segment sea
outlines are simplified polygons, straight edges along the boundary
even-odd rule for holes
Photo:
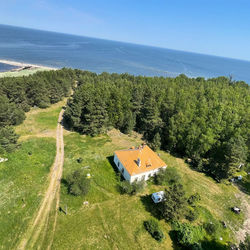
[[[135,75],[154,76],[175,77],[180,74],[184,74],[190,77],[202,77],[209,78],[221,76],[231,76],[235,80],[241,80],[250,83],[250,62],[246,61],[227,58],[187,52],[155,47],[113,41],[73,35],[17,27],[4,25],[0,25],[0,59],[29,63],[59,68],[66,67],[92,71],[97,73],[106,72],[124,73],[126,72]],[[0,71],[7,71],[13,68],[13,66],[0,63]]]

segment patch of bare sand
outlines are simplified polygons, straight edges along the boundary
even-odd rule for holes
[[[241,202],[241,209],[246,213],[244,213],[245,215],[244,222],[241,228],[236,233],[236,239],[239,241],[237,242],[244,241],[245,237],[246,234],[250,234],[250,197],[246,194],[245,194],[240,191],[237,195],[236,193],[236,198],[240,200]]]

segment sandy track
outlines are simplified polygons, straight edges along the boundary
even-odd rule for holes
[[[54,211],[55,213],[53,225],[53,230],[52,235],[55,229],[58,209],[59,205],[60,191],[60,183],[63,169],[64,155],[63,129],[61,124],[63,112],[63,109],[59,115],[57,128],[56,133],[56,155],[54,163],[50,170],[49,179],[49,185],[47,189],[44,197],[40,205],[39,209],[37,213],[34,217],[26,232],[21,240],[19,245],[16,249],[32,249],[38,241],[42,239],[45,234],[48,227],[50,213]],[[50,245],[51,247],[52,242],[47,242],[50,249]],[[50,238],[53,242],[53,234]],[[40,247],[36,245],[36,248],[40,248]]]
[[[238,241],[238,242],[242,241],[243,243],[246,235],[246,234],[250,234],[250,198],[248,195],[241,192],[235,196],[240,200],[241,200],[241,205],[245,213],[245,218],[244,222],[242,226],[236,234],[236,238]]]

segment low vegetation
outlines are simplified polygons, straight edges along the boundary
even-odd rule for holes
[[[1,156],[8,158],[8,162],[0,163],[0,195],[1,193],[0,200],[0,249],[15,249],[16,245],[26,230],[32,216],[36,211],[42,199],[44,191],[47,185],[47,179],[50,168],[53,163],[55,155],[55,139],[51,138],[35,138],[25,141],[15,152],[2,154]]]
[[[15,132],[12,136],[17,140],[16,132],[20,135],[19,140],[15,143],[6,143],[6,137],[0,137],[5,143],[1,145],[15,145],[15,150],[6,148],[4,151],[0,152],[0,156],[9,160],[0,164],[0,177],[1,181],[0,190],[0,222],[2,226],[0,228],[0,249],[15,249],[26,231],[33,216],[36,213],[48,184],[48,175],[55,158],[56,149],[55,130],[59,113],[63,105],[62,102],[45,109],[32,108],[26,115],[27,119],[23,123],[8,130]],[[48,123],[48,118],[51,121]]]
[[[128,181],[125,180],[120,182],[120,190],[121,194],[124,194],[135,195],[143,191],[143,190],[145,186],[146,185],[144,181],[140,181],[134,182],[130,184],[129,181]]]
[[[161,169],[158,174],[154,177],[155,179],[155,184],[158,185],[170,186],[174,184],[177,184],[181,182],[181,178],[176,169],[177,168],[169,167],[165,169]]]
[[[160,242],[164,239],[164,235],[159,225],[158,221],[154,220],[156,219],[151,219],[149,220],[144,222],[144,226],[146,230],[150,233],[153,238]]]
[[[91,180],[87,179],[86,175],[82,169],[78,169],[71,173],[66,177],[66,182],[68,186],[68,192],[73,195],[78,196],[82,196],[86,195],[89,191],[90,187],[90,181]]]
[[[76,170],[81,169],[86,174],[91,174],[91,184],[89,192],[83,197],[69,194],[67,184],[63,182],[61,189],[60,207],[67,207],[67,216],[63,212],[59,213],[52,249],[69,249],[75,247],[86,249],[98,248],[101,242],[103,248],[108,248],[137,249],[143,248],[156,249],[173,249],[173,245],[178,242],[171,232],[175,230],[172,223],[159,218],[154,212],[156,206],[149,195],[155,192],[175,185],[155,185],[153,180],[148,182],[142,191],[132,196],[120,193],[120,179],[116,172],[116,168],[113,164],[113,154],[115,150],[137,145],[143,142],[134,134],[128,136],[113,130],[107,134],[95,137],[84,136],[73,132],[65,135],[65,153],[64,178]],[[236,215],[230,211],[230,207],[239,202],[234,195],[238,192],[234,186],[216,183],[213,179],[191,169],[180,159],[172,156],[166,152],[160,151],[161,158],[166,162],[169,167],[175,169],[185,192],[185,206],[184,213],[180,215],[179,224],[188,223],[194,228],[193,245],[202,245],[203,249],[225,249],[229,242],[235,242],[233,231],[237,231],[242,224],[243,219],[242,215]],[[153,240],[151,235],[145,229],[143,221],[156,220],[165,237],[164,241],[160,242]],[[215,232],[209,235],[203,225],[211,222],[219,226]],[[189,210],[193,210],[197,218],[193,221],[187,221],[186,216]],[[224,228],[220,221],[226,221],[228,228]],[[80,157],[82,162],[77,162]],[[52,234],[48,230],[48,235]],[[46,242],[42,247],[46,247]],[[85,240],[82,240],[83,235]]]

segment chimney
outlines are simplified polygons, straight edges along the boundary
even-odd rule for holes
[[[141,161],[139,157],[137,160],[137,164],[139,168],[141,165]]]

